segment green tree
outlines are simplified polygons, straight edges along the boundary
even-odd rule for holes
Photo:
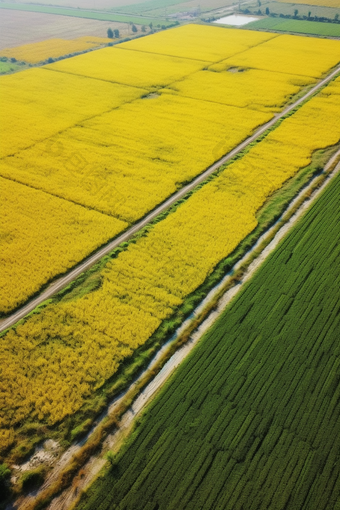
[[[142,32],[146,32],[146,28],[145,25],[142,25],[141,30]]]
[[[152,31],[153,25],[153,24],[154,23],[150,22],[149,26]]]
[[[106,458],[110,464],[111,467],[114,467],[116,462],[115,459],[115,455],[112,451],[108,451],[106,455]]]
[[[338,21],[339,19],[339,14],[338,13],[334,15],[336,16],[334,17],[335,21]]]
[[[11,474],[11,472],[10,470],[6,464],[0,464],[0,489],[1,493],[3,491],[5,492],[7,488],[7,482]]]
[[[298,9],[295,9],[294,12],[294,17],[297,17],[298,13]]]
[[[114,32],[114,36],[115,38],[119,38],[120,37],[120,33],[118,29],[115,29]]]
[[[267,16],[268,15],[270,14],[270,11],[268,7],[266,7],[266,12],[265,10]]]
[[[113,33],[112,29],[110,28],[108,28],[107,33],[108,38],[113,39],[114,34]]]
[[[137,27],[133,24],[132,25],[132,31],[133,33],[137,33],[138,31]]]

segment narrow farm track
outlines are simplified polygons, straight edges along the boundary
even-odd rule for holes
[[[277,247],[282,240],[291,230],[318,198],[325,189],[340,172],[340,161],[320,187],[294,213],[294,208],[299,201],[314,184],[314,180],[293,200],[282,217],[288,219],[278,231],[272,240],[249,266],[240,283],[229,290],[221,297],[216,308],[212,311],[192,335],[187,343],[177,350],[162,369],[142,391],[133,403],[131,407],[121,418],[119,429],[114,433],[108,436],[105,442],[101,453],[93,457],[82,467],[83,477],[53,500],[49,506],[48,510],[67,510],[77,501],[80,491],[88,487],[94,480],[106,462],[104,455],[108,450],[118,450],[122,440],[129,434],[133,426],[135,418],[141,413],[167,381],[171,375],[193,349],[204,335],[244,286],[254,275],[261,265]],[[79,451],[81,444],[70,447],[62,456],[40,490],[43,490],[55,482],[63,469],[67,466],[73,455]],[[193,315],[179,329],[175,336],[179,336],[192,320],[196,318],[209,303],[214,300],[216,296],[232,276],[227,275],[210,293],[204,301],[198,306]],[[275,227],[275,224],[260,238],[258,242],[235,266],[235,271],[248,262],[255,249],[269,237]],[[18,510],[26,510],[32,502],[33,497],[29,496],[18,501],[14,507]],[[145,372],[152,370],[156,367],[162,354],[170,347],[167,343],[149,365]],[[325,166],[324,171],[326,171],[340,159],[340,149]],[[108,407],[108,414],[112,414],[122,401],[126,393]]]
[[[212,165],[190,183],[182,188],[168,199],[152,211],[144,218],[138,222],[101,249],[91,256],[87,258],[78,266],[63,276],[59,278],[40,294],[18,310],[0,322],[0,332],[5,330],[12,326],[31,312],[38,306],[55,295],[67,286],[81,274],[90,268],[106,255],[116,248],[122,243],[127,241],[152,221],[158,216],[166,211],[214,173],[224,164],[229,161],[257,139],[269,130],[281,119],[310,98],[337,76],[340,72],[340,64],[330,73],[299,99],[279,113],[272,119],[255,131],[255,133],[246,139],[223,157]]]

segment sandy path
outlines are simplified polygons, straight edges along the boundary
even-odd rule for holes
[[[133,403],[130,409],[121,418],[119,430],[108,436],[103,445],[101,454],[90,459],[83,468],[84,476],[78,480],[77,484],[67,489],[58,497],[54,499],[48,508],[50,510],[67,510],[78,498],[81,490],[86,489],[93,481],[105,464],[104,454],[109,450],[117,451],[123,438],[128,434],[133,425],[135,417],[139,415],[154,396],[164,385],[171,375],[179,365],[188,355],[207,331],[239,292],[245,283],[249,281],[264,261],[277,247],[281,241],[315,201],[340,171],[340,161],[333,171],[326,179],[322,186],[313,193],[278,231],[273,239],[255,260],[251,263],[246,271],[240,284],[236,285],[223,295],[215,309],[192,335],[188,342],[179,349],[175,353],[153,380],[149,383]],[[44,484],[43,488],[48,486],[58,475],[62,468],[66,466],[73,454],[79,449],[81,445],[77,445],[70,448],[60,459],[51,475]],[[209,294],[196,309],[193,316],[199,315],[202,311],[215,297],[231,278],[231,275],[227,275]],[[276,227],[277,222],[263,235],[252,249],[235,265],[235,271],[247,262],[258,245],[270,237]],[[303,189],[291,203],[282,217],[289,217],[297,203],[314,184],[315,178],[307,188]],[[169,342],[159,351],[146,370],[155,367],[161,355],[169,348]],[[109,407],[107,414],[111,414],[124,397],[124,394]],[[340,149],[330,160],[325,167],[326,171],[340,156]],[[191,321],[192,317],[184,323],[171,340],[179,336]],[[31,498],[25,498],[16,508],[24,510]]]

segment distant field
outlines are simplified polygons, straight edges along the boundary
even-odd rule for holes
[[[198,7],[204,12],[230,5],[232,6],[233,0],[202,0],[198,2],[194,0],[185,1],[181,0],[150,0],[140,3],[135,2],[135,5],[122,6],[118,8],[113,8],[112,10],[131,13],[158,16],[165,16],[166,12],[168,14],[180,12],[190,12],[194,10],[197,11]]]
[[[82,9],[62,8],[40,5],[13,3],[0,2],[0,9],[9,9],[25,11],[38,12],[50,14],[54,14],[80,18],[95,19],[93,20],[123,22],[127,23],[131,22],[136,24],[145,25],[152,23],[156,25],[158,21],[162,25],[168,26],[170,23],[164,20],[158,20],[153,18],[141,17],[119,14],[86,10]]]
[[[340,0],[299,0],[299,4],[313,5],[320,6],[325,6],[329,7],[340,8]],[[287,3],[291,3],[291,1],[287,0],[279,0],[279,1]]]
[[[128,5],[142,3],[146,0],[40,0],[38,3],[41,5],[51,5],[59,7],[68,7],[88,9],[94,9],[94,5],[97,10],[106,10],[110,9],[115,8],[123,4]],[[24,4],[30,4],[33,2],[30,0],[23,0],[19,3]]]
[[[331,62],[340,62],[339,46],[340,42],[335,40],[319,39],[284,34],[274,38],[264,44],[255,46],[249,50],[229,58],[211,67],[211,69],[222,70],[231,66],[261,69],[276,72],[282,72],[299,75],[313,77],[319,77],[326,70],[334,66]]]
[[[340,396],[340,352],[339,341],[340,319],[340,285],[339,276],[340,248],[340,175],[265,263],[251,281],[206,334],[189,358],[176,371],[167,385],[147,410],[111,470],[100,476],[82,498],[77,510],[113,509],[158,510],[194,509],[209,510],[284,510],[338,510],[340,498],[340,409],[338,404]]]
[[[44,40],[53,38],[72,39],[83,36],[89,36],[106,37],[108,28],[118,29],[122,38],[127,37],[131,30],[126,23],[122,23],[101,21],[42,13],[5,9],[1,9],[0,14],[0,49],[15,47],[30,43],[39,42]]]
[[[340,8],[335,8],[322,6],[310,5],[298,3],[286,3],[278,1],[271,1],[267,2],[262,2],[261,9],[263,16],[267,7],[271,13],[290,15],[293,16],[296,9],[298,10],[298,15],[307,17],[309,12],[311,13],[311,17],[317,16],[318,17],[323,17],[331,19],[334,19],[335,15],[338,14],[340,18]],[[257,13],[259,8],[258,4],[247,7],[251,13]],[[284,19],[281,21],[285,21]]]
[[[15,58],[18,60],[34,64],[41,62],[50,58],[56,58],[73,53],[76,53],[106,45],[110,42],[110,39],[91,36],[84,36],[73,40],[57,39],[48,39],[44,41],[29,44],[12,48],[0,50],[0,55],[9,58]]]
[[[292,32],[304,34],[328,36],[336,37],[340,37],[340,24],[323,23],[319,22],[299,20],[285,20],[274,18],[265,18],[247,25],[247,29],[256,29],[260,30],[265,29],[269,29],[286,32]]]
[[[6,73],[20,69],[20,66],[14,63],[8,62],[1,62],[0,60],[0,74],[5,73]]]

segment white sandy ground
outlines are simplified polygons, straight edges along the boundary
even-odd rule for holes
[[[141,413],[157,392],[161,389],[178,366],[188,355],[245,284],[249,281],[263,262],[276,248],[280,242],[315,201],[340,171],[340,161],[319,189],[311,195],[281,228],[276,234],[274,238],[261,253],[249,266],[243,276],[242,281],[225,293],[219,301],[217,306],[194,333],[186,344],[177,350],[157,375],[145,388],[133,403],[130,409],[122,416],[119,429],[114,433],[108,436],[103,445],[101,453],[93,457],[82,467],[82,477],[77,480],[77,484],[67,489],[49,505],[48,510],[67,510],[77,499],[82,491],[90,485],[106,463],[104,456],[108,450],[117,451],[122,441],[132,429],[136,417]],[[178,338],[191,322],[196,317],[203,311],[233,276],[229,274],[213,289],[196,309],[192,316],[179,328],[173,338],[159,351],[146,370],[150,370],[157,365],[159,359],[169,347],[169,343]],[[69,448],[60,458],[40,490],[47,487],[57,479],[59,474],[68,463],[74,453],[78,452],[83,442]],[[235,266],[234,270],[236,271],[249,260],[254,250],[271,235],[277,224],[277,222],[260,238],[256,244]],[[314,185],[315,178],[307,188],[303,189],[290,205],[282,217],[288,217],[295,205]],[[13,508],[20,510],[24,510],[36,495],[24,497],[17,501]],[[108,414],[111,414],[123,399],[124,395],[112,403],[108,410]],[[325,167],[325,172],[340,156],[340,149],[330,160]],[[30,462],[36,457],[35,453]]]

